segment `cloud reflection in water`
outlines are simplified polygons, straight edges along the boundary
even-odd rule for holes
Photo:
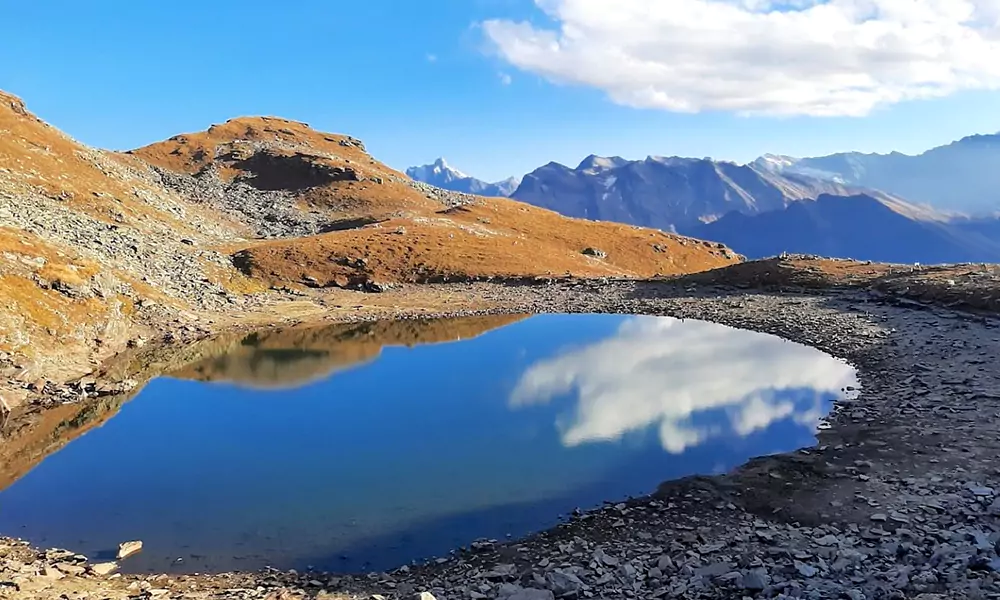
[[[624,322],[613,337],[534,363],[520,378],[509,400],[512,408],[546,403],[573,392],[577,403],[572,413],[559,416],[557,423],[563,445],[575,446],[591,442],[618,440],[628,433],[656,426],[664,450],[678,454],[712,437],[728,435],[743,437],[767,428],[772,423],[790,418],[804,426],[815,427],[824,414],[821,395],[838,394],[845,386],[857,385],[854,368],[815,349],[756,332],[739,330],[705,322],[694,322],[662,317],[635,317]],[[700,413],[722,410],[727,416],[723,425],[700,425],[695,422]],[[786,392],[812,390],[814,402],[804,407],[791,400]]]

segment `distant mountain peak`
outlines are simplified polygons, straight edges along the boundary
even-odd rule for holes
[[[604,157],[593,154],[591,154],[582,161],[577,168],[577,170],[586,171],[602,171],[617,168],[623,166],[630,162],[620,156]]]
[[[510,196],[520,183],[520,178],[513,177],[494,183],[490,183],[471,176],[453,167],[442,156],[430,164],[408,168],[405,173],[412,179],[449,190],[486,196]]]
[[[405,173],[413,179],[434,184],[431,180],[456,180],[469,178],[469,176],[461,171],[450,166],[443,157],[439,157],[432,163],[420,166],[408,168]]]

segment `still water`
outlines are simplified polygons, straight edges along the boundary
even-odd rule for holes
[[[818,424],[845,387],[857,385],[852,367],[819,351],[762,334],[670,318],[599,315],[550,315],[381,323],[272,331],[210,346],[205,359],[152,382],[103,425],[74,440],[0,494],[0,533],[23,537],[43,547],[66,547],[95,559],[109,557],[123,540],[143,540],[145,551],[123,563],[124,570],[180,572],[311,566],[336,571],[382,570],[447,552],[478,538],[516,537],[551,526],[571,510],[653,491],[659,482],[692,474],[725,472],[752,457],[811,445]]]

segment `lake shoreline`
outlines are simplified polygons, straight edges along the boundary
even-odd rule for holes
[[[384,304],[411,292],[406,287],[381,296],[380,306],[349,312],[354,320],[396,316],[588,312],[651,314],[705,320],[771,334],[818,348],[859,367],[861,397],[838,405],[813,449],[754,460],[726,475],[667,482],[653,495],[580,515],[563,525],[509,544],[487,544],[441,562],[373,576],[350,577],[270,572],[190,576],[123,576],[114,579],[60,572],[55,562],[12,540],[0,541],[0,578],[21,588],[0,584],[0,597],[45,598],[54,591],[97,592],[111,598],[126,598],[144,588],[170,591],[159,596],[183,598],[344,597],[405,597],[428,590],[438,598],[561,597],[732,597],[785,594],[802,597],[872,597],[883,594],[1000,592],[996,545],[1000,538],[996,489],[1000,489],[1000,448],[995,440],[1000,420],[1000,378],[995,367],[1000,348],[1000,329],[996,317],[955,312],[940,306],[898,306],[899,300],[852,289],[780,295],[721,287],[692,287],[669,282],[574,281],[528,286],[477,284],[420,287],[421,301]],[[168,344],[175,355],[164,356],[154,343],[106,369],[110,375],[130,375],[137,387],[166,365],[184,362],[195,345]],[[107,419],[135,390],[105,396]]]

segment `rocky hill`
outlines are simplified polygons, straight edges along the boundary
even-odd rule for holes
[[[509,197],[520,183],[520,179],[513,177],[494,183],[487,182],[468,175],[452,167],[442,158],[438,158],[434,163],[417,167],[408,168],[405,174],[415,180],[430,184],[443,189],[486,196],[499,197]]]
[[[80,144],[31,114],[17,97],[0,93],[0,325],[0,377],[9,404],[46,388],[47,383],[85,374],[110,355],[153,336],[219,328],[235,320],[269,322],[293,317],[301,309],[303,289],[332,294],[341,289],[379,291],[397,283],[498,278],[648,276],[699,271],[737,262],[738,257],[723,246],[625,225],[575,220],[514,201],[450,192],[414,181],[376,161],[355,138],[315,131],[303,123],[268,117],[241,118],[125,153],[101,151]]]
[[[574,217],[621,222],[685,233],[733,211],[751,215],[781,209],[793,202],[826,193],[843,194],[850,189],[836,182],[796,175],[785,175],[729,162],[675,157],[651,157],[638,161],[630,161],[617,157],[606,158],[591,155],[574,169],[554,162],[539,168],[525,176],[512,198]]]

